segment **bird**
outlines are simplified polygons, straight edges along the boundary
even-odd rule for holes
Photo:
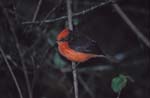
[[[60,54],[70,61],[78,63],[82,63],[87,61],[92,58],[102,57],[103,58],[108,58],[103,52],[98,45],[96,41],[85,35],[81,33],[76,30],[73,31],[68,29],[69,28],[64,28],[57,36],[56,40],[58,45],[58,50]]]

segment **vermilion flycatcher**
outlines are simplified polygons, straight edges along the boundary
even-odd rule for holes
[[[84,62],[92,58],[101,57],[107,58],[103,53],[99,47],[98,46],[96,42],[97,41],[95,41],[88,37],[82,34],[80,34],[77,32],[70,31],[70,30],[66,28],[58,34],[57,39],[58,49],[61,55],[62,55],[68,59],[69,60],[73,62],[77,62],[79,63]]]

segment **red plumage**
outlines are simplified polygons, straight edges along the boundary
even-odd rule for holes
[[[95,41],[84,35],[82,35],[78,33],[74,32],[70,32],[66,27],[64,30],[59,33],[57,37],[58,49],[61,55],[62,55],[66,58],[71,61],[81,63],[79,62],[84,62],[92,58],[103,56],[104,56],[102,52],[98,46],[97,45]]]

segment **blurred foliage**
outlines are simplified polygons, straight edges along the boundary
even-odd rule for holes
[[[62,59],[58,53],[59,52],[56,52],[53,59],[54,59],[54,63],[56,68],[60,68],[59,69],[64,67],[66,64],[67,63],[63,60]]]

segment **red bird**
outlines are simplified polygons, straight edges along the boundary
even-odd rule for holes
[[[101,50],[98,46],[96,42],[97,41],[95,41],[84,35],[80,34],[77,32],[70,31],[70,30],[66,28],[58,34],[57,39],[58,49],[61,55],[68,59],[69,60],[74,62],[78,62],[79,63],[84,62],[92,58],[101,57],[105,57],[105,56]]]

